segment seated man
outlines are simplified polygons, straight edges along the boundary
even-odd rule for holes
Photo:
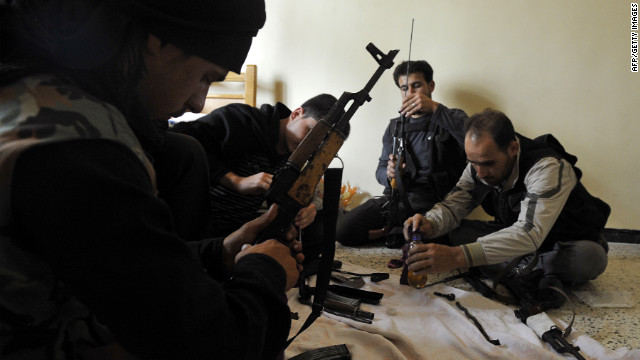
[[[481,266],[486,274],[492,276],[508,270],[504,263],[534,252],[540,256],[536,269],[543,269],[538,288],[544,289],[550,286],[562,289],[563,284],[574,285],[595,278],[605,270],[607,263],[607,243],[600,235],[610,212],[609,205],[590,195],[580,181],[581,171],[573,165],[578,158],[565,152],[561,145],[550,134],[544,139],[531,140],[514,132],[513,124],[503,113],[491,110],[470,117],[465,125],[465,149],[469,163],[458,183],[443,202],[436,204],[425,216],[417,214],[405,221],[405,237],[410,227],[415,232],[418,228],[425,237],[436,237],[447,233],[452,246],[433,243],[419,245],[409,251],[408,268],[418,273],[438,273],[460,268]],[[478,204],[496,218],[494,222],[463,220]],[[549,290],[549,307],[561,306],[564,298]]]
[[[337,241],[344,245],[351,246],[362,245],[387,234],[390,228],[397,227],[387,238],[387,247],[400,247],[405,242],[402,236],[402,222],[409,216],[416,212],[424,212],[440,201],[455,184],[465,166],[462,126],[467,116],[465,112],[459,109],[451,109],[433,100],[431,95],[435,88],[432,67],[425,61],[402,62],[395,68],[393,76],[402,98],[400,111],[401,117],[391,120],[382,138],[383,147],[376,173],[376,180],[385,187],[383,196],[371,199],[347,213],[337,231]],[[404,125],[405,159],[404,174],[400,177],[396,172],[396,160],[393,153],[395,139],[404,134],[399,134],[399,125]],[[391,180],[401,180],[406,193],[392,192]],[[410,205],[411,209],[404,205]]]
[[[274,173],[279,169],[320,119],[326,115],[337,100],[333,95],[322,94],[309,99],[298,108],[292,111],[280,102],[273,106],[266,104],[258,108],[243,104],[232,104],[218,109],[194,121],[180,122],[174,125],[170,131],[193,136],[203,145],[207,154],[210,168],[210,201],[214,236],[225,236],[236,230],[243,224],[257,217],[264,208],[265,194],[271,184]],[[313,223],[320,203],[315,201],[311,205],[301,210],[294,221],[295,225],[302,229]],[[311,236],[315,238],[318,234],[311,234],[308,230],[303,237],[307,258],[313,258],[311,241],[305,241],[305,237]],[[314,223],[313,228],[318,231],[322,228]]]
[[[247,248],[276,214],[276,207],[226,238],[184,242],[173,215],[180,211],[158,196],[172,192],[174,186],[157,162],[169,117],[187,110],[200,111],[210,82],[222,80],[229,70],[240,71],[253,38],[265,22],[264,1],[120,0],[45,1],[20,0],[0,2],[0,123],[0,330],[1,359],[274,359],[281,353],[290,329],[291,319],[284,292],[296,284],[303,258],[297,241],[291,247],[272,239]],[[172,160],[167,158],[164,166],[171,167]],[[169,148],[185,150],[174,143]]]

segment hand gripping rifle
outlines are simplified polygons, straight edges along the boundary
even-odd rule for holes
[[[398,220],[403,221],[400,218],[400,202],[405,206],[405,213],[413,214],[413,210],[407,196],[403,178],[404,172],[403,168],[406,161],[405,127],[406,119],[404,115],[396,120],[394,133],[392,153],[396,162],[395,171],[395,177],[390,179],[390,193],[389,202],[382,208],[389,208],[385,213],[387,217],[386,232],[388,233]]]
[[[344,92],[331,109],[325,118],[320,120],[303,140],[284,165],[275,175],[266,196],[267,202],[278,204],[278,212],[276,217],[258,237],[257,243],[274,238],[286,244],[285,236],[297,213],[312,201],[316,186],[325,172],[329,175],[328,168],[346,138],[345,134],[341,131],[361,105],[371,100],[369,93],[384,72],[393,66],[393,60],[400,50],[392,50],[385,55],[370,42],[366,48],[379,65],[376,71],[363,89],[356,93]],[[335,227],[341,175],[328,177],[325,181],[325,202],[324,241],[323,250],[317,275],[312,307],[312,311],[296,335],[287,341],[286,347],[303,331],[311,325],[322,313],[326,298],[335,250]],[[308,285],[300,285],[300,299],[309,296]],[[349,108],[345,111],[346,106],[351,102]]]
[[[413,214],[414,212],[408,199],[406,193],[403,180],[404,171],[403,169],[406,161],[405,126],[407,120],[405,115],[402,115],[396,120],[395,125],[392,152],[393,157],[396,162],[395,171],[395,176],[389,180],[390,188],[390,194],[389,201],[383,205],[384,212],[383,213],[386,218],[386,224],[384,228],[385,235],[388,234],[398,221],[404,221],[400,215],[400,201],[404,205],[405,209],[404,213]],[[409,72],[411,61],[411,52],[413,32],[414,18],[412,20],[408,62],[406,76],[407,86],[409,86]],[[387,246],[394,247],[399,244],[393,239],[387,239]],[[402,235],[401,239],[400,243],[404,243]],[[404,94],[406,98],[408,87]]]
[[[399,50],[391,50],[386,56],[370,42],[366,48],[379,64],[378,68],[364,88],[356,93],[345,92],[333,106],[325,118],[320,120],[292,154],[282,168],[278,170],[269,189],[266,194],[266,201],[278,204],[278,213],[275,219],[262,233],[258,239],[257,243],[273,238],[283,241],[285,235],[299,210],[309,205],[313,199],[315,188],[326,170],[347,137],[341,130],[348,122],[360,106],[372,99],[368,94],[384,72],[393,66],[393,60]],[[348,111],[344,108],[352,101]]]
[[[391,193],[392,197],[397,197],[400,190],[404,190],[402,185],[403,167],[405,160],[405,130],[406,116],[402,114],[396,121],[393,142],[393,147],[392,151],[394,158],[396,161],[396,168],[395,177],[390,180]],[[407,90],[405,90],[403,98],[407,97],[407,92],[409,84],[409,72],[411,61],[411,53],[414,21],[414,20],[412,19],[408,61],[406,74]]]
[[[390,180],[391,194],[397,196],[399,190],[400,182],[402,181],[403,169],[403,165],[405,161],[405,116],[402,116],[396,120],[394,132],[393,145],[392,150],[393,156],[396,161],[396,176]]]

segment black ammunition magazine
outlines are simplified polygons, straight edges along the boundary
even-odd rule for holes
[[[339,345],[334,345],[316,349],[310,350],[290,358],[290,360],[348,360],[352,358],[350,353],[348,349],[344,343]]]

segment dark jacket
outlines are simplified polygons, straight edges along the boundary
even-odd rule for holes
[[[450,109],[440,104],[434,113],[416,121],[412,119],[406,123],[405,130],[407,166],[403,176],[404,186],[407,192],[429,194],[432,202],[441,201],[456,183],[466,165],[466,157],[464,153],[464,140],[463,127],[467,114],[461,109]],[[385,194],[390,193],[390,186],[387,179],[386,170],[389,155],[393,150],[393,141],[396,131],[396,124],[399,118],[395,118],[390,121],[383,137],[383,148],[376,173],[376,177],[379,183],[385,186]]]
[[[263,254],[249,254],[237,262],[232,279],[225,274],[222,262],[222,238],[186,243],[175,234],[171,210],[155,193],[153,168],[122,113],[110,104],[96,98],[77,86],[54,76],[34,75],[0,87],[0,121],[0,238],[0,353],[2,358],[77,359],[84,354],[102,352],[103,346],[113,346],[117,342],[140,358],[274,358],[281,350],[290,328],[289,309],[284,298],[285,272],[275,260]]]
[[[482,207],[488,214],[494,216],[497,222],[509,226],[516,222],[521,211],[520,205],[527,192],[524,183],[524,178],[534,164],[544,157],[553,157],[565,159],[572,165],[578,180],[560,214],[540,248],[543,251],[550,250],[558,240],[599,240],[599,235],[605,225],[611,210],[608,204],[590,194],[579,180],[582,174],[579,168],[575,167],[576,157],[566,152],[560,143],[552,135],[548,134],[532,140],[518,134],[521,150],[518,179],[513,188],[500,192],[475,178],[476,190],[475,198],[483,198]],[[472,169],[474,176],[476,171]]]
[[[232,104],[219,108],[197,120],[177,123],[169,130],[194,137],[202,144],[206,152],[211,173],[209,190],[212,228],[215,236],[224,236],[236,230],[245,223],[257,217],[265,199],[265,194],[241,194],[220,184],[219,181],[226,173],[231,172],[243,177],[265,172],[273,175],[287,160],[289,154],[278,154],[276,147],[278,143],[280,120],[289,116],[291,112],[284,104],[278,103],[274,106],[265,104],[258,108],[243,104]]]

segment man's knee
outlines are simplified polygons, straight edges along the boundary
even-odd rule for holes
[[[369,239],[368,234],[369,230],[373,229],[382,228],[384,224],[383,218],[381,212],[382,210],[376,202],[371,199],[352,210],[346,213],[339,223],[336,233],[336,240],[341,244],[347,246],[354,246],[366,244]]]
[[[342,245],[351,247],[352,246],[358,246],[366,244],[366,237],[364,236],[359,236],[356,234],[350,233],[352,234],[344,234],[344,233],[339,236],[337,234],[336,239],[336,241]]]
[[[553,268],[552,272],[562,274],[563,281],[578,284],[594,279],[605,271],[608,263],[607,253],[600,243],[588,240],[573,241],[559,242],[555,245],[558,252],[551,264]]]
[[[336,241],[345,246],[354,246],[361,245],[366,243],[368,230],[362,227],[350,222],[348,217],[346,215],[344,221],[337,227],[336,232]]]
[[[576,254],[574,258],[576,263],[579,267],[580,272],[587,274],[588,280],[594,279],[605,271],[608,264],[608,258],[606,250],[599,243],[592,241],[584,240],[578,242]]]

